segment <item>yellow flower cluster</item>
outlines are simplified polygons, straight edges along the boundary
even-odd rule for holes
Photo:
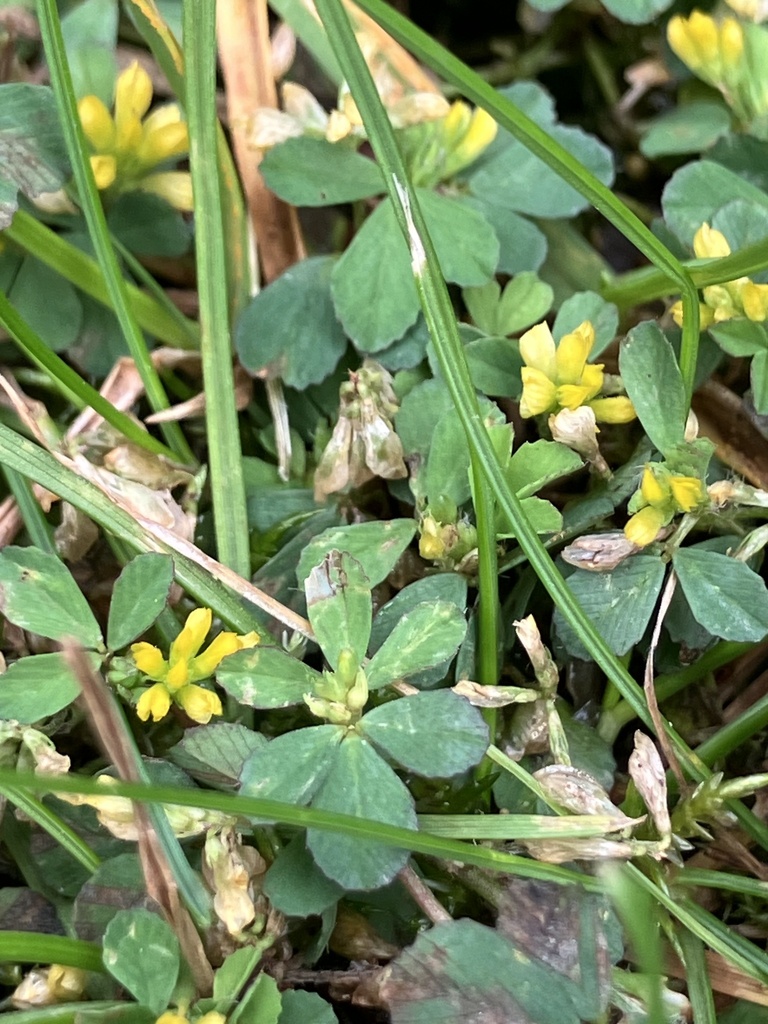
[[[746,276],[733,281],[706,287],[703,292],[704,303],[700,304],[701,327],[705,328],[714,322],[720,322],[737,317],[745,317],[752,321],[765,321],[768,316],[768,284],[756,284]],[[722,233],[705,223],[696,233],[693,244],[694,252],[698,258],[722,258],[731,254],[730,246]],[[670,310],[676,323],[681,326],[683,321],[682,302],[676,302]]]
[[[119,75],[116,83],[113,115],[96,95],[87,95],[79,101],[78,110],[83,129],[92,151],[91,164],[97,186],[100,190],[111,190],[116,194],[138,190],[157,194],[178,209],[188,211],[193,208],[191,177],[187,171],[156,171],[157,167],[187,154],[189,146],[187,128],[177,104],[170,104],[160,107],[146,116],[152,101],[153,90],[149,74],[135,62]]]
[[[631,499],[629,509],[634,512],[624,529],[627,539],[639,546],[646,546],[654,541],[660,529],[668,524],[680,512],[691,512],[705,500],[705,491],[702,481],[697,478],[674,474],[658,463],[650,463],[645,466],[640,489]]]
[[[671,18],[667,27],[667,39],[672,50],[697,76],[717,88],[728,89],[739,71],[744,49],[744,36],[742,26],[735,18],[727,17],[718,23],[710,16],[696,10],[687,18],[678,14]]]
[[[591,407],[598,422],[625,423],[634,419],[636,415],[632,402],[625,396],[598,398],[604,384],[603,364],[587,364],[588,356],[594,344],[595,335],[592,323],[585,321],[572,332],[563,336],[557,346],[547,324],[543,322],[531,328],[520,338],[520,353],[525,364],[521,371],[523,391],[520,403],[520,414],[525,418],[547,413],[556,413],[563,409],[574,410],[582,406]]]
[[[259,641],[258,633],[252,632],[242,636],[231,632],[221,632],[202,653],[198,653],[211,627],[212,614],[210,609],[195,609],[188,617],[178,637],[172,642],[167,661],[158,648],[146,642],[132,644],[131,651],[137,668],[156,683],[140,696],[136,706],[138,717],[145,722],[151,716],[154,721],[159,721],[169,712],[172,701],[182,707],[189,717],[198,723],[205,724],[214,716],[222,713],[221,701],[215,693],[196,684],[210,677],[224,658],[239,650],[254,647]]]

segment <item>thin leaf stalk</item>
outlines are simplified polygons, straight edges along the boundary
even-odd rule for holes
[[[237,411],[234,402],[234,378],[230,335],[225,236],[222,218],[222,199],[217,152],[217,119],[215,101],[216,75],[216,0],[185,0],[183,8],[185,52],[186,104],[190,142],[190,161],[196,216],[196,252],[201,331],[201,350],[206,401],[206,421],[215,535],[220,560],[246,579],[250,577],[250,555],[247,514]]]
[[[43,42],[62,127],[82,209],[112,305],[144,386],[148,401],[154,412],[166,409],[169,403],[158,374],[150,358],[146,342],[129,303],[126,286],[110,237],[103,207],[90,164],[88,149],[80,120],[65,48],[56,0],[38,0],[38,14]],[[183,463],[195,462],[191,450],[177,422],[161,424],[161,430],[168,445]]]

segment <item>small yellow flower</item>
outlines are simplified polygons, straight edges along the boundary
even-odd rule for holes
[[[698,77],[718,88],[725,88],[737,72],[743,56],[744,40],[742,27],[736,19],[729,17],[718,23],[710,16],[694,10],[688,18],[678,15],[670,19],[667,28],[667,39],[672,50]]]
[[[629,508],[634,513],[625,526],[624,531],[628,540],[642,548],[653,542],[661,528],[669,524],[676,514],[683,512],[688,513],[697,508],[705,499],[704,485],[700,479],[671,473],[662,465],[655,463],[645,465],[640,489],[630,501]]]
[[[756,284],[747,277],[742,277],[733,281],[703,288],[704,303],[700,304],[701,329],[717,323],[743,316],[752,321],[762,322],[768,319],[768,284]],[[694,255],[698,258],[723,258],[731,254],[731,248],[725,236],[705,222],[695,234],[693,242]],[[683,322],[682,303],[678,301],[671,308],[672,317],[680,327]]]
[[[112,114],[98,97],[89,94],[79,101],[78,110],[83,130],[92,150],[91,163],[97,186],[102,191],[112,189],[115,194],[139,190],[157,194],[179,210],[192,210],[192,193],[191,178],[188,172],[168,171],[154,173],[158,167],[187,154],[189,146],[187,128],[177,104],[168,104],[147,115],[152,99],[152,85],[148,73],[135,62],[118,76],[115,89],[114,110]]]
[[[529,329],[520,339],[520,353],[525,364],[521,371],[523,392],[520,403],[520,413],[525,418],[547,413],[556,413],[563,409],[574,410],[585,405],[593,409],[596,420],[604,422],[630,422],[636,414],[630,400],[624,396],[597,399],[604,383],[603,365],[586,363],[594,341],[594,329],[590,321],[585,321],[572,332],[563,336],[557,346],[547,324],[543,322]]]
[[[139,696],[136,706],[139,719],[158,721],[166,716],[173,701],[182,707],[190,718],[202,724],[209,722],[212,716],[222,714],[221,701],[215,693],[196,684],[200,681],[211,677],[223,659],[236,651],[253,647],[260,641],[256,631],[241,636],[231,632],[220,633],[202,653],[198,653],[211,627],[212,614],[210,609],[199,608],[192,611],[177,638],[172,642],[167,661],[158,648],[146,642],[133,643],[131,650],[137,668],[156,683]]]
[[[441,144],[437,150],[442,155],[444,162],[440,169],[441,179],[450,178],[469,165],[489,146],[497,134],[498,126],[495,120],[482,108],[471,109],[464,101],[456,101],[451,106],[446,116],[440,122],[436,122],[436,131],[441,137]]]

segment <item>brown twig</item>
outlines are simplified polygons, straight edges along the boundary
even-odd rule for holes
[[[168,922],[177,936],[182,952],[192,971],[199,995],[208,995],[212,991],[213,973],[200,937],[186,908],[181,904],[175,879],[153,825],[149,811],[144,803],[134,802],[134,812],[138,829],[138,849],[147,891],[162,909]],[[64,640],[62,644],[62,652],[65,660],[81,686],[82,700],[93,730],[107,757],[114,765],[120,778],[127,782],[141,782],[135,749],[126,734],[126,730],[111,693],[100,674],[95,672],[84,650],[76,643]]]

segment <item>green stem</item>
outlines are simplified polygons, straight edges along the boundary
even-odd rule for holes
[[[498,682],[498,632],[499,610],[495,517],[495,504],[486,479],[473,458],[472,468],[473,480],[473,492],[477,532],[478,560],[478,581],[479,601],[477,641],[478,645],[477,662],[478,680],[482,685],[495,686]],[[483,717],[488,725],[491,743],[495,743],[497,722],[497,710],[491,708],[483,710]],[[478,778],[484,775],[493,767],[486,756],[478,767]]]
[[[64,43],[56,0],[38,0],[38,15],[48,67],[78,194],[96,256],[104,277],[111,305],[115,312],[132,357],[143,382],[147,398],[154,412],[166,409],[169,404],[159,377],[150,359],[146,343],[128,300],[128,294],[116,254],[112,246],[104,212],[89,161],[87,144],[81,125]],[[194,461],[181,429],[177,423],[165,423],[160,427],[168,445],[182,462]]]
[[[636,215],[569,152],[537,124],[451,53],[381,0],[359,0],[359,6],[370,15],[397,40],[432,69],[461,90],[462,94],[489,112],[497,122],[583,196],[650,260],[676,282],[682,296],[684,325],[680,357],[680,367],[689,403],[693,388],[699,338],[699,307],[697,290],[687,270]],[[333,34],[328,34],[339,58]]]
[[[102,957],[101,948],[96,944],[62,936],[22,931],[0,931],[0,962],[7,962],[57,964],[101,973],[105,973]]]
[[[726,257],[715,259],[685,261],[683,265],[697,289],[734,280],[742,276],[750,276],[768,268],[768,241],[762,240]],[[657,267],[644,267],[613,278],[605,283],[601,293],[605,299],[615,303],[622,309],[676,293],[678,289],[677,282],[665,271]]]
[[[693,1018],[697,1024],[717,1024],[717,1017],[714,1004],[713,992],[709,977],[705,955],[704,945],[700,938],[694,935],[686,927],[678,930],[678,939],[682,950],[688,994],[693,1010]]]
[[[22,788],[11,786],[3,786],[2,791],[4,796],[44,830],[90,873],[96,872],[101,862],[100,858],[74,830],[53,811],[33,795]]]
[[[52,535],[52,531],[46,520],[39,503],[34,496],[31,485],[27,478],[13,470],[5,467],[4,472],[11,492],[16,501],[20,513],[32,544],[46,552],[58,556]]]
[[[749,739],[768,725],[768,695],[765,695],[754,703],[749,709],[737,718],[723,727],[696,748],[696,753],[706,765],[711,765],[721,761],[729,754],[744,744]]]
[[[753,644],[728,641],[722,641],[702,655],[694,664],[678,671],[658,676],[654,683],[657,699],[660,704],[679,692],[742,655],[752,648]],[[625,699],[603,712],[599,721],[598,732],[602,739],[612,745],[621,729],[637,717],[634,709]]]
[[[200,303],[201,347],[206,405],[206,421],[215,534],[219,560],[245,578],[250,577],[250,553],[247,514],[237,411],[234,402],[234,379],[229,324],[225,237],[222,219],[222,202],[217,152],[216,81],[216,0],[185,0],[183,5],[185,57],[186,100],[190,142],[190,165],[195,199],[197,276]]]

